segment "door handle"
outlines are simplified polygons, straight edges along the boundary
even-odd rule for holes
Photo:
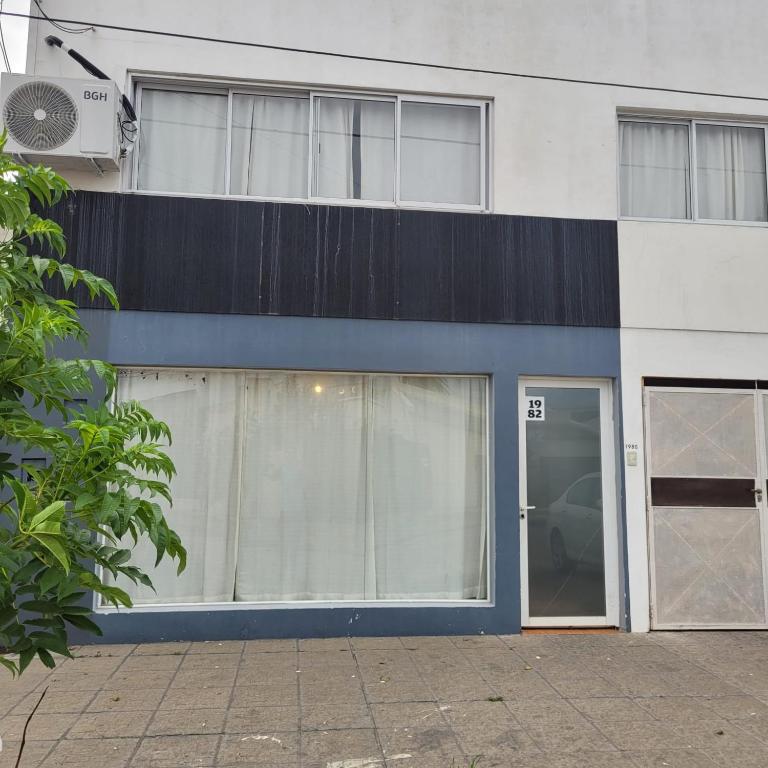
[[[754,492],[756,502],[758,503],[762,501],[762,496],[763,492],[761,488],[757,487],[756,487],[752,489],[753,494]]]
[[[536,505],[521,505],[519,509],[520,509],[520,515],[521,519],[525,519],[525,512],[528,510],[532,510],[536,509]]]

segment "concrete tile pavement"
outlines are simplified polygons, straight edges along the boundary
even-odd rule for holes
[[[704,632],[633,635],[560,635],[240,641],[81,647],[52,673],[35,664],[19,681],[0,676],[0,768],[13,768],[24,723],[45,687],[47,692],[29,727],[22,767],[39,768],[446,768],[510,766],[558,768],[698,768],[768,767],[768,632]]]

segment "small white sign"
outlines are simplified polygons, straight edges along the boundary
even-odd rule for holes
[[[525,420],[528,421],[545,421],[545,399],[542,395],[536,397],[527,397],[524,402]]]

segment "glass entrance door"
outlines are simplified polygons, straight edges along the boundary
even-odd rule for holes
[[[615,502],[612,423],[609,382],[555,379],[549,380],[524,380],[520,386],[520,418],[521,440],[520,504],[523,626],[590,626],[613,625],[617,623],[616,510]]]

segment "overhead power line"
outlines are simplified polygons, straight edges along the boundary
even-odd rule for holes
[[[744,100],[760,102],[768,102],[768,96],[760,96],[696,90],[564,77],[451,65],[404,59],[370,56],[315,49],[310,49],[176,32],[149,29],[71,19],[51,18],[44,14],[43,18],[61,30],[61,24],[79,25],[88,29],[72,30],[63,29],[63,31],[78,33],[99,29],[103,29],[186,40],[303,54],[368,62],[390,64],[422,68],[524,79],[625,89]],[[39,16],[15,12],[0,11],[0,16],[5,16],[41,20]]]
[[[44,18],[52,24],[52,26],[60,31],[75,34],[82,34],[89,31],[95,31],[93,26],[88,26],[77,29],[66,27],[58,23],[58,21],[49,17],[43,9],[39,0],[34,0],[35,5]]]
[[[1,19],[0,22],[0,51],[2,54],[2,58],[8,73],[11,73],[11,67],[7,51],[6,43],[5,42]],[[5,0],[0,0],[0,14],[3,9],[3,1]]]

